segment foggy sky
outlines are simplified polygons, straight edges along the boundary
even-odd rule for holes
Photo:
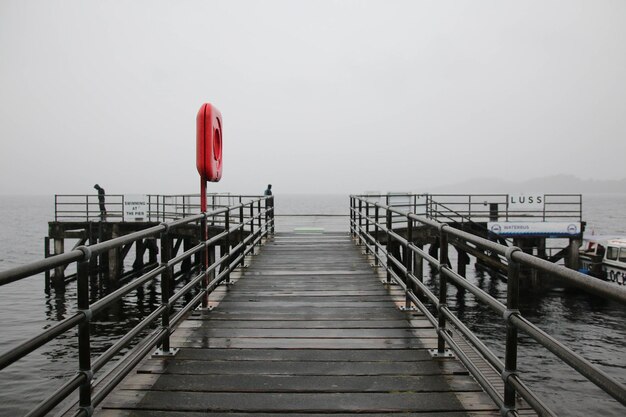
[[[626,3],[622,1],[223,1],[0,1],[0,194],[94,193],[93,184],[98,182],[110,193],[194,193],[200,180],[195,167],[195,115],[203,101],[214,103],[224,115],[224,171],[222,181],[208,188],[215,192],[260,193],[270,181],[276,193],[345,193],[369,190],[425,192],[433,186],[483,177],[517,180],[555,174],[575,174],[583,178],[616,179],[626,177]]]

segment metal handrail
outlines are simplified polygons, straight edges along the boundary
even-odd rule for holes
[[[204,308],[208,307],[208,296],[221,282],[230,282],[230,273],[243,262],[244,258],[269,235],[274,233],[273,197],[251,197],[249,201],[193,215],[89,246],[80,246],[73,251],[0,272],[0,287],[60,266],[66,266],[76,261],[77,269],[77,311],[71,316],[14,347],[0,354],[0,370],[14,363],[45,344],[72,329],[78,328],[78,348],[79,370],[58,389],[29,412],[27,416],[43,416],[79,389],[79,407],[74,416],[91,416],[93,410],[133,368],[136,363],[154,346],[159,345],[162,354],[171,354],[170,334],[191,310],[201,304]],[[160,265],[113,292],[91,304],[89,298],[89,261],[96,255],[146,238],[159,236],[161,240],[161,254]],[[90,324],[94,316],[132,291],[160,277],[161,304],[92,362],[91,351]],[[99,371],[144,331],[160,321],[160,326],[138,343],[140,356],[135,355],[110,378],[96,392],[92,392],[91,384],[95,373]],[[185,251],[179,256],[172,256],[172,232],[182,226],[199,223],[204,232],[199,244]],[[204,254],[198,273],[178,290],[172,286],[174,266],[200,252]],[[210,238],[205,235],[208,222],[217,220],[224,225],[224,231]],[[226,246],[226,253],[208,265],[209,253],[219,243]],[[199,292],[189,301],[179,307],[178,302],[194,288]],[[237,223],[230,221],[232,211],[238,212]],[[237,231],[243,231],[246,226],[247,237]],[[233,240],[233,236],[239,236],[239,240]],[[181,308],[177,313],[175,307]]]
[[[146,222],[162,222],[182,218],[200,213],[200,194],[180,194],[172,195],[146,194],[147,214]],[[97,194],[56,194],[55,199],[55,221],[65,222],[80,221],[97,221],[103,219]],[[124,205],[127,195],[117,194],[106,194],[104,203],[106,210],[104,216],[107,221],[129,221],[125,218]],[[207,194],[208,207],[212,209],[223,207],[230,207],[236,204],[257,199],[259,195],[236,195],[220,193]]]
[[[416,202],[418,198],[423,198],[428,206],[427,211],[427,216],[444,215],[446,211],[438,211],[432,206],[437,204],[449,207],[455,212],[467,218],[478,218],[485,219],[489,218],[490,212],[488,208],[481,210],[474,207],[483,207],[493,203],[499,206],[499,216],[508,220],[512,219],[523,219],[542,220],[551,219],[574,220],[582,221],[582,194],[544,194],[544,209],[528,210],[519,209],[515,210],[510,209],[508,203],[510,194],[425,194],[403,193],[390,193],[386,194],[378,194],[356,195],[354,197],[365,200],[384,199],[388,206],[395,207],[397,205],[388,203],[389,198],[398,197],[412,198],[414,203],[405,206],[420,206]]]
[[[350,196],[350,222],[352,235],[366,248],[366,252],[374,256],[376,265],[384,265],[389,283],[394,281],[404,289],[408,308],[412,303],[420,310],[436,329],[438,337],[437,353],[444,354],[446,345],[452,349],[495,403],[500,407],[503,416],[517,416],[515,393],[519,394],[539,415],[551,416],[555,415],[532,390],[526,386],[517,370],[517,332],[521,330],[561,360],[622,404],[626,405],[626,386],[612,377],[524,318],[519,311],[519,272],[521,266],[548,273],[558,281],[578,287],[611,300],[626,304],[626,289],[589,277],[578,272],[525,253],[516,247],[503,245],[455,228],[427,217],[401,211],[378,202],[372,203],[359,196]],[[448,241],[450,237],[474,244],[478,248],[503,256],[507,261],[507,305],[502,303],[461,276],[448,265]],[[446,305],[447,294],[446,287],[448,281],[472,293],[478,301],[486,305],[503,318],[507,327],[505,358],[503,363]],[[456,330],[470,343],[501,376],[505,386],[503,399],[489,383],[485,375],[468,359],[463,351],[446,329],[448,323],[454,325]],[[434,229],[438,235],[441,253],[438,260],[413,244],[411,235],[416,224]],[[412,255],[425,260],[439,271],[439,295],[433,294],[422,281],[422,271],[413,271]],[[377,237],[381,231],[386,233],[387,243],[394,241],[406,250],[404,263],[393,254]],[[390,220],[392,214],[403,215],[406,221],[407,239],[395,233]],[[430,302],[437,312],[436,316],[430,313],[423,301]],[[374,220],[368,215],[372,207],[375,214]],[[372,226],[377,232],[373,236],[369,231]]]

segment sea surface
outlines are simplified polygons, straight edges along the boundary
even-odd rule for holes
[[[531,321],[622,382],[626,382],[626,307],[578,291],[557,288],[523,297],[522,313]],[[563,416],[625,416],[626,409],[528,338],[520,335],[519,366],[523,377],[554,411]],[[18,416],[24,414],[77,371],[76,336],[70,331],[64,337],[49,343],[22,360],[0,371],[0,416]],[[0,287],[0,354],[71,314],[75,307],[75,286],[71,284],[64,295],[44,295],[43,275],[39,275],[19,282]],[[43,239],[54,213],[54,196],[0,196],[0,271],[43,258]],[[348,231],[348,195],[282,195],[278,194],[275,202],[277,232],[290,231],[297,227],[322,227],[328,231]],[[159,303],[158,287],[152,285],[130,295],[96,320],[94,335],[94,355],[102,352]],[[587,231],[600,235],[626,235],[626,195],[618,194],[603,195],[589,194],[583,198],[583,217],[587,222]],[[503,354],[504,328],[500,319],[478,303],[470,293],[461,294],[451,285],[449,291],[449,305],[499,355]],[[468,279],[498,299],[506,300],[506,283],[495,277],[468,267]],[[425,274],[427,284],[436,287],[435,272],[426,267]],[[311,214],[344,215],[337,217],[320,216],[304,217],[290,215]]]

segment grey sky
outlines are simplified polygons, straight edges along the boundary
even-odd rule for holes
[[[197,1],[0,1],[0,194],[89,193],[97,181],[110,193],[197,193],[199,178],[195,168],[195,115],[202,102],[213,102],[224,116],[224,172],[222,182],[210,186],[210,191],[261,192],[270,181],[277,192],[349,192],[398,190],[427,191],[431,186],[487,176],[515,180],[561,173],[577,174],[584,178],[615,179],[626,177],[626,5],[624,1]]]

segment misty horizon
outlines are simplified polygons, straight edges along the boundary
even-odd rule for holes
[[[6,1],[0,2],[0,143],[0,194],[88,194],[98,182],[110,193],[194,194],[200,186],[195,164],[195,115],[203,102],[212,102],[223,114],[224,165],[222,182],[210,185],[209,192],[262,193],[268,182],[274,184],[276,193],[345,194],[374,190],[431,190],[487,177],[516,183],[558,175],[619,181],[626,178],[623,159],[626,154],[626,54],[621,53],[626,35],[626,3],[609,1],[501,2],[329,1],[304,2],[274,1],[190,1],[179,4],[161,1],[113,3],[72,1]]]

